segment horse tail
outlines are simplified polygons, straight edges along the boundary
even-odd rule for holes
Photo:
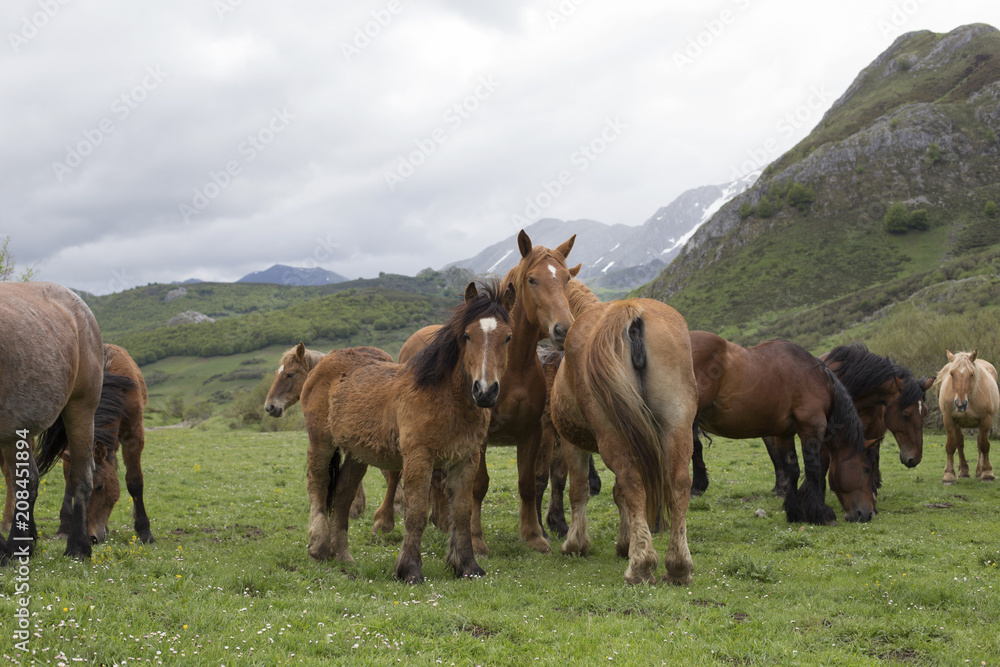
[[[647,360],[642,313],[642,308],[634,302],[624,301],[608,309],[596,325],[586,359],[586,381],[596,401],[609,423],[624,443],[639,471],[646,490],[647,502],[647,520],[655,520],[667,505],[666,457],[662,447],[660,426],[646,400],[644,379]]]
[[[127,393],[136,389],[138,385],[130,378],[120,375],[104,372],[101,396],[94,417],[94,440],[91,444],[91,452],[98,441],[105,445],[110,454],[118,451],[118,429],[121,417],[124,413]],[[41,436],[36,447],[36,461],[39,471],[39,476],[46,474],[61,457],[68,444],[68,434],[61,414],[57,419]]]
[[[326,511],[328,515],[332,511],[333,507],[335,493],[336,483],[342,464],[342,454],[340,449],[336,449],[333,456],[330,461],[329,468],[329,472],[330,482],[327,490],[326,505]]]

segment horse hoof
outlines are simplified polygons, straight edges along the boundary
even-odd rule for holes
[[[550,544],[543,536],[526,540],[526,544],[531,548],[541,553],[548,553],[552,550]]]
[[[955,480],[953,479],[943,479],[941,483],[945,486],[951,486],[955,484]]]
[[[987,473],[989,474],[985,474],[981,477],[981,481],[986,482],[994,482],[995,480],[995,475],[991,473]]]
[[[474,567],[468,568],[460,574],[461,578],[483,578],[486,574],[485,570],[481,568],[477,563]]]
[[[638,575],[633,571],[631,566],[629,566],[626,571],[624,579],[626,583],[630,585],[651,584],[657,584],[657,577],[654,571],[649,571],[641,575]]]
[[[672,574],[668,571],[663,577],[663,582],[679,586],[685,586],[690,584],[694,581],[690,569],[686,572],[678,574]]]
[[[627,559],[629,556],[629,544],[616,542],[615,546],[616,554],[621,558]]]
[[[157,541],[155,539],[149,531],[141,532],[138,536],[141,543],[146,544],[153,544]]]

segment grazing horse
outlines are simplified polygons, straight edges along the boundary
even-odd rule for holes
[[[837,495],[849,521],[869,521],[876,509],[873,482],[874,453],[866,449],[862,424],[848,392],[830,369],[800,346],[783,340],[770,341],[751,348],[744,348],[709,332],[691,331],[690,339],[699,392],[697,428],[728,438],[750,438],[772,436],[788,439],[798,435],[802,446],[805,472],[802,486],[796,490],[799,472],[797,465],[787,467],[789,482],[784,505],[788,522],[804,521],[816,524],[834,524],[836,513],[824,503],[826,472],[822,455],[824,449],[830,455],[829,472],[830,487]]]
[[[536,461],[542,434],[541,420],[546,394],[544,375],[536,353],[536,343],[547,336],[559,348],[573,320],[568,303],[567,286],[580,267],[567,268],[566,259],[575,241],[575,235],[553,250],[533,244],[523,229],[517,238],[521,261],[507,273],[501,284],[513,287],[516,299],[511,315],[514,336],[508,355],[509,361],[501,383],[502,390],[493,411],[488,435],[489,442],[494,445],[515,444],[517,448],[518,486],[520,501],[520,540],[535,550],[547,552],[551,549],[541,526],[537,502]],[[472,537],[475,553],[485,555],[488,549],[483,538],[481,510],[489,485],[489,476],[485,461],[487,437],[483,437],[479,467],[475,482],[472,516]],[[386,498],[377,512],[377,530],[392,530],[391,495],[394,487],[390,479]],[[401,351],[401,358],[429,334],[427,328],[413,335]]]
[[[93,315],[82,299],[65,287],[47,282],[0,282],[0,449],[14,480],[16,502],[13,525],[9,541],[0,536],[0,565],[14,557],[23,558],[31,553],[37,534],[33,513],[39,477],[53,465],[67,443],[46,437],[40,441],[37,466],[27,459],[35,438],[58,422],[62,424],[72,458],[70,481],[73,502],[71,528],[65,552],[68,556],[87,557],[91,556],[91,544],[87,532],[87,507],[92,490],[94,426],[94,415],[100,402],[104,373],[104,353],[100,331]]]
[[[924,419],[928,412],[925,403],[925,392],[931,385],[933,378],[916,379],[909,370],[895,363],[891,359],[870,352],[864,344],[858,343],[851,345],[839,346],[819,358],[835,373],[850,395],[862,423],[866,446],[874,448],[875,456],[874,478],[876,492],[882,479],[878,469],[880,444],[887,430],[892,431],[900,450],[899,457],[902,464],[911,468],[919,464],[922,457],[923,438],[922,433]],[[774,464],[776,481],[773,493],[783,498],[788,487],[788,468],[798,468],[793,438],[764,437],[764,441]]]
[[[686,515],[690,497],[691,426],[696,417],[698,398],[686,321],[673,308],[653,299],[634,299],[601,303],[580,281],[570,281],[570,304],[575,320],[564,341],[565,357],[554,380],[551,398],[551,418],[559,434],[570,477],[571,522],[562,553],[586,555],[590,545],[585,508],[589,497],[587,452],[598,452],[615,477],[614,495],[621,516],[616,552],[629,560],[624,580],[631,584],[656,582],[658,561],[647,520],[667,509],[671,526],[665,580],[678,584],[691,583],[693,565],[686,537]]]
[[[947,436],[946,447],[947,460],[942,484],[949,485],[955,484],[954,454],[957,449],[959,457],[958,477],[969,477],[969,471],[964,452],[963,428],[978,428],[978,461],[975,476],[982,481],[994,481],[995,477],[989,457],[989,434],[995,416],[1000,408],[1000,394],[997,383],[997,371],[992,364],[978,357],[978,347],[971,352],[947,353],[948,363],[940,370],[934,383],[939,388],[939,405],[944,421]]]
[[[309,374],[326,354],[321,352],[306,349],[304,343],[300,342],[282,355],[271,386],[265,400],[265,412],[275,418],[280,418],[284,412],[300,400],[302,389]],[[366,504],[366,496],[363,483],[361,483],[350,510],[350,519],[357,519],[363,515]]]
[[[487,432],[490,419],[489,408],[496,404],[512,332],[509,311],[516,299],[511,285],[501,295],[497,286],[488,284],[481,292],[470,282],[463,302],[430,343],[406,365],[360,357],[355,350],[338,350],[327,355],[308,377],[301,394],[310,439],[307,468],[310,502],[309,555],[318,561],[332,556],[343,562],[354,562],[348,551],[347,510],[368,465],[401,471],[406,493],[405,533],[395,569],[396,577],[412,584],[423,580],[420,546],[425,523],[432,469],[446,469],[446,486],[452,502],[452,526],[446,559],[460,577],[485,575],[474,556],[470,532],[472,484],[479,462],[480,445]],[[332,507],[332,520],[326,515]]]

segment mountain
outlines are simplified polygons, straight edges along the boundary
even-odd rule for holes
[[[975,23],[941,35],[925,31],[904,34],[862,71],[806,138],[764,170],[754,186],[733,198],[695,232],[676,259],[656,279],[635,293],[669,302],[685,315],[691,327],[713,330],[746,343],[781,334],[804,343],[845,328],[942,279],[959,263],[959,278],[996,267],[979,261],[1000,244],[1000,223],[995,202],[1000,196],[1000,32],[990,26]]]
[[[583,263],[580,278],[593,287],[620,291],[634,288],[651,280],[675,257],[687,239],[727,201],[749,187],[758,176],[759,172],[735,182],[718,186],[703,186],[686,191],[639,226],[611,225],[591,220],[564,221],[551,218],[542,219],[525,229],[533,243],[551,247],[559,245],[572,235],[578,234],[570,259],[570,264]],[[470,270],[477,274],[504,274],[520,260],[515,236],[506,239],[487,248],[474,257],[447,265]]]
[[[306,286],[333,284],[347,281],[348,279],[334,272],[317,267],[311,268],[290,267],[286,265],[276,264],[265,270],[251,273],[239,279],[236,283],[265,283],[285,285]]]

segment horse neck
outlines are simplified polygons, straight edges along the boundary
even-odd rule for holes
[[[526,367],[532,367],[537,359],[537,343],[542,334],[541,328],[529,320],[522,299],[518,297],[511,312],[512,338],[508,348],[508,372]]]
[[[568,299],[570,310],[575,319],[585,312],[596,305],[600,304],[600,300],[593,294],[585,284],[575,279],[569,281]]]
[[[306,350],[304,360],[305,369],[308,374],[326,355],[324,353],[312,350]]]

